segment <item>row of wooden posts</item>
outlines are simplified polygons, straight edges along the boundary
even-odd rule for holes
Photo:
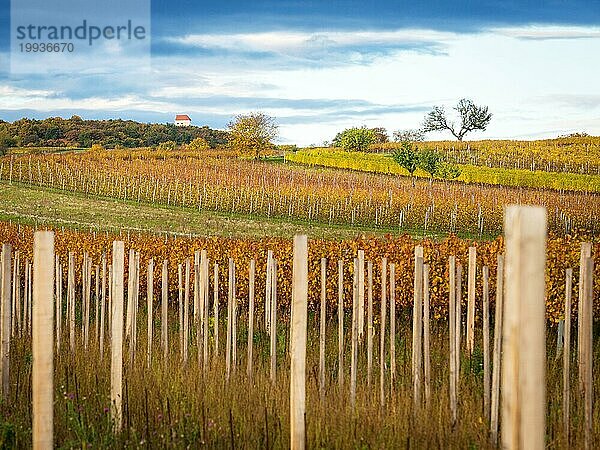
[[[506,259],[498,255],[494,339],[490,353],[489,267],[482,268],[483,291],[484,413],[490,424],[490,436],[495,443],[502,423],[502,442],[506,448],[543,448],[545,424],[545,312],[544,283],[546,224],[545,212],[542,208],[514,207],[506,211]],[[61,302],[54,302],[54,297],[62,299],[62,267],[54,254],[53,232],[35,232],[33,270],[28,260],[25,264],[25,294],[21,308],[19,255],[15,254],[11,284],[11,247],[3,244],[1,261],[2,387],[4,398],[8,396],[10,336],[32,330],[34,363],[33,377],[34,447],[52,448],[52,391],[53,343],[60,350],[63,323]],[[95,271],[95,335],[103,358],[105,321],[110,329],[111,349],[111,409],[116,431],[120,430],[122,422],[123,337],[128,340],[130,364],[134,361],[136,348],[140,255],[132,249],[129,254],[127,302],[124,293],[124,243],[114,241],[111,265],[104,256],[96,268],[85,254],[82,266],[82,312],[81,336],[85,349],[89,344],[91,305],[91,278]],[[304,440],[306,337],[308,278],[307,240],[305,236],[295,236],[294,243],[290,344],[291,446],[302,449]],[[414,411],[429,405],[431,398],[429,283],[429,266],[424,263],[422,246],[415,248],[412,359]],[[367,385],[372,385],[374,327],[373,322],[373,261],[365,261],[363,250],[359,250],[354,262],[350,376],[350,402],[354,407],[356,399],[358,349],[366,330],[367,358]],[[585,401],[585,427],[586,444],[592,440],[592,336],[593,262],[590,245],[584,242],[581,254],[577,349],[580,391]],[[458,419],[458,400],[462,327],[461,320],[462,268],[451,255],[449,263],[450,408],[454,425]],[[206,251],[195,253],[194,264],[193,314],[197,335],[198,363],[206,369],[209,355],[209,263]],[[382,285],[380,307],[380,355],[386,355],[386,324],[389,323],[390,381],[393,387],[396,378],[395,335],[396,331],[395,266],[383,258],[381,262]],[[277,263],[270,251],[267,257],[267,273],[263,323],[270,336],[270,378],[276,379]],[[178,301],[180,350],[183,364],[189,364],[190,320],[190,282],[191,260],[187,259],[178,269]],[[226,377],[237,368],[237,303],[234,260],[229,259],[227,316]],[[569,428],[569,391],[572,269],[567,269],[565,301],[563,419],[567,433]],[[470,354],[474,348],[476,248],[469,248],[466,348]],[[321,288],[319,334],[319,392],[322,399],[325,392],[325,320],[327,260],[321,259]],[[343,261],[338,261],[338,384],[344,384],[344,353]],[[71,351],[75,349],[75,255],[69,254],[67,275],[67,319]],[[255,311],[255,263],[252,259],[249,268],[248,340],[247,376],[252,377],[254,319]],[[164,359],[169,353],[167,326],[168,284],[167,260],[162,264],[161,341]],[[148,339],[147,364],[151,365],[153,334],[153,285],[154,263],[149,260],[147,277]],[[219,350],[219,287],[218,266],[215,262],[213,282],[214,356]],[[380,357],[380,404],[385,405],[385,358]],[[105,317],[107,302],[110,313]]]

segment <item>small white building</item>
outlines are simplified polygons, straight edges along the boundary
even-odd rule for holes
[[[191,119],[188,115],[184,114],[177,114],[174,122],[175,126],[183,126],[183,127],[192,125],[191,124]]]

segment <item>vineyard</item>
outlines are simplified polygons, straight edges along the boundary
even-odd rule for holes
[[[157,204],[261,217],[290,219],[332,225],[367,226],[392,232],[407,231],[423,235],[450,232],[468,236],[495,237],[501,233],[503,210],[505,204],[533,204],[545,206],[549,213],[549,230],[557,235],[584,234],[595,236],[598,232],[598,212],[600,208],[600,195],[588,192],[554,191],[436,181],[418,181],[414,187],[408,178],[334,170],[318,170],[289,165],[219,157],[166,157],[148,160],[147,152],[117,152],[39,155],[3,158],[0,164],[0,180],[10,183],[24,183],[88,195],[151,204]]]
[[[285,239],[166,238],[140,234],[125,236],[54,229],[51,257],[56,253],[56,270],[52,287],[59,301],[50,300],[50,354],[56,354],[53,396],[55,445],[63,447],[179,447],[186,446],[283,448],[294,438],[294,381],[297,375],[294,356],[296,301],[292,273],[297,270],[297,244]],[[439,446],[495,448],[499,431],[499,377],[492,374],[501,361],[495,339],[501,333],[498,322],[498,299],[506,295],[498,285],[506,246],[503,238],[478,242],[451,237],[438,242],[400,238],[309,242],[306,263],[307,325],[306,350],[306,445],[310,447],[424,447]],[[32,379],[31,345],[34,365],[41,344],[33,338],[41,322],[37,318],[35,272],[40,250],[34,249],[34,228],[4,223],[0,224],[0,238],[5,244],[2,254],[2,341],[11,343],[10,360],[3,359],[2,445],[30,448],[32,440],[30,424],[36,417],[28,404],[39,388]],[[563,371],[561,354],[570,344],[569,335],[558,336],[554,326],[545,338],[548,406],[545,440],[548,447],[585,446],[599,430],[598,410],[588,415],[587,394],[579,396],[578,377]],[[582,300],[599,312],[599,305],[587,287],[577,293],[582,283],[578,273],[589,279],[594,293],[600,291],[598,266],[588,272],[578,270],[584,250],[595,255],[600,249],[569,237],[547,240],[545,311],[551,322],[579,315]],[[597,344],[586,353],[597,363],[600,353]],[[122,375],[115,375],[115,357],[122,358]],[[597,378],[583,389],[600,389]],[[565,311],[565,296],[573,296],[572,306]],[[115,386],[121,386],[122,395],[115,397]]]
[[[461,172],[457,180],[467,183],[471,183],[530,188],[582,191],[596,193],[600,192],[600,176],[568,173],[557,173],[538,170],[510,169],[479,166],[461,163],[457,166]],[[409,173],[395,162],[390,155],[385,155],[373,153],[350,152],[328,149],[311,149],[286,154],[286,159],[291,162],[318,166],[331,167],[377,173],[399,175],[407,177]],[[416,169],[414,176],[422,178],[429,178],[429,174],[425,173],[422,169]]]
[[[416,143],[419,148],[430,147],[439,151],[448,157],[451,161],[461,164],[495,168],[512,169],[520,169],[524,170],[595,175],[600,175],[600,138],[592,136],[573,136],[553,139],[530,141],[498,140],[489,140],[465,142],[447,141]],[[399,147],[398,143],[373,144],[370,151],[381,152],[390,152]]]
[[[0,447],[87,448],[403,448],[497,448],[515,438],[524,442],[519,448],[595,448],[600,427],[600,411],[593,407],[593,392],[600,389],[600,380],[592,371],[600,362],[600,345],[593,338],[593,316],[600,314],[600,267],[592,258],[599,254],[597,174],[533,172],[516,168],[521,162],[498,169],[470,165],[482,161],[462,160],[462,181],[404,177],[390,157],[376,153],[354,154],[315,149],[260,161],[241,158],[227,149],[173,151],[143,148],[78,152],[13,154],[0,159],[0,214],[9,220],[0,220],[0,301],[1,367]],[[509,205],[542,205],[541,209]]]
[[[365,251],[365,259],[374,261],[384,257],[397,266],[397,282],[399,287],[396,298],[399,307],[408,308],[413,303],[413,274],[408,270],[414,263],[413,248],[418,244],[424,247],[424,261],[429,264],[431,289],[430,300],[433,318],[442,318],[447,316],[448,285],[444,282],[448,276],[447,260],[449,256],[455,255],[459,263],[466,264],[469,246],[475,246],[481,264],[490,267],[490,276],[494,276],[494,262],[504,250],[502,237],[492,241],[479,241],[462,239],[452,236],[441,241],[427,239],[419,241],[406,235],[393,238],[358,238],[350,240],[331,241],[319,240],[311,241],[309,273],[309,308],[314,310],[319,301],[319,284],[320,258],[327,258],[330,270],[337,269],[337,260],[343,260],[345,269],[350,276],[353,259],[359,249]],[[177,264],[201,249],[205,249],[213,261],[219,264],[221,278],[226,276],[228,259],[232,257],[240,272],[238,276],[240,298],[248,298],[247,285],[248,264],[251,258],[256,261],[256,290],[265,290],[264,273],[268,252],[272,251],[282,273],[288,273],[291,268],[291,243],[289,239],[276,238],[258,239],[246,238],[242,239],[213,237],[187,239],[131,233],[122,236],[109,233],[93,233],[56,228],[56,253],[62,257],[61,263],[66,266],[68,253],[79,249],[75,259],[79,265],[84,251],[93,260],[98,261],[103,253],[109,252],[112,242],[116,239],[124,241],[127,247],[140,252],[142,266],[150,259],[158,261],[168,260],[170,273],[177,273]],[[581,240],[574,238],[562,238],[557,237],[548,240],[547,287],[547,319],[557,323],[564,315],[564,268],[578,265]],[[21,260],[32,259],[31,246],[34,229],[30,227],[0,222],[0,242],[11,242],[15,249],[20,250]],[[290,280],[282,277],[278,285],[282,305],[288,305],[291,293]],[[373,281],[374,299],[380,298],[380,274],[375,266]],[[334,299],[338,289],[336,280],[330,279],[327,284],[327,293]],[[169,293],[177,292],[177,277],[170,277]],[[349,278],[343,287],[347,298],[352,294],[352,284]],[[141,274],[140,279],[141,292],[147,289],[145,275]],[[596,267],[596,286],[600,292],[600,267]],[[482,295],[482,280],[478,280],[476,287],[478,296]],[[226,287],[221,285],[221,295],[227,295]],[[600,251],[600,243],[595,243],[594,251]],[[600,314],[600,302],[593,305]],[[155,290],[160,281],[155,279]]]

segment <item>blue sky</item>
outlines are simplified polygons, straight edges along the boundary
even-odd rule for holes
[[[62,73],[61,67],[41,73],[11,74],[8,69],[10,7],[6,0],[0,2],[0,118],[11,121],[25,116],[39,118],[77,114],[87,118],[121,118],[152,122],[169,122],[176,113],[189,113],[195,124],[223,128],[235,114],[259,110],[275,116],[280,124],[280,141],[309,145],[331,140],[336,132],[351,126],[383,126],[390,131],[418,127],[427,111],[435,104],[450,107],[465,96],[490,107],[494,117],[487,132],[470,135],[474,138],[539,138],[577,131],[600,134],[600,66],[600,3],[564,0],[523,2],[513,1],[282,1],[152,1],[152,57],[150,70],[139,70],[135,61],[97,60],[98,70]],[[431,138],[451,136],[432,133]]]

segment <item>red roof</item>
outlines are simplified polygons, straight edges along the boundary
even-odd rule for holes
[[[176,121],[181,121],[186,120],[191,121],[191,119],[188,115],[182,114],[177,114],[175,118]]]

